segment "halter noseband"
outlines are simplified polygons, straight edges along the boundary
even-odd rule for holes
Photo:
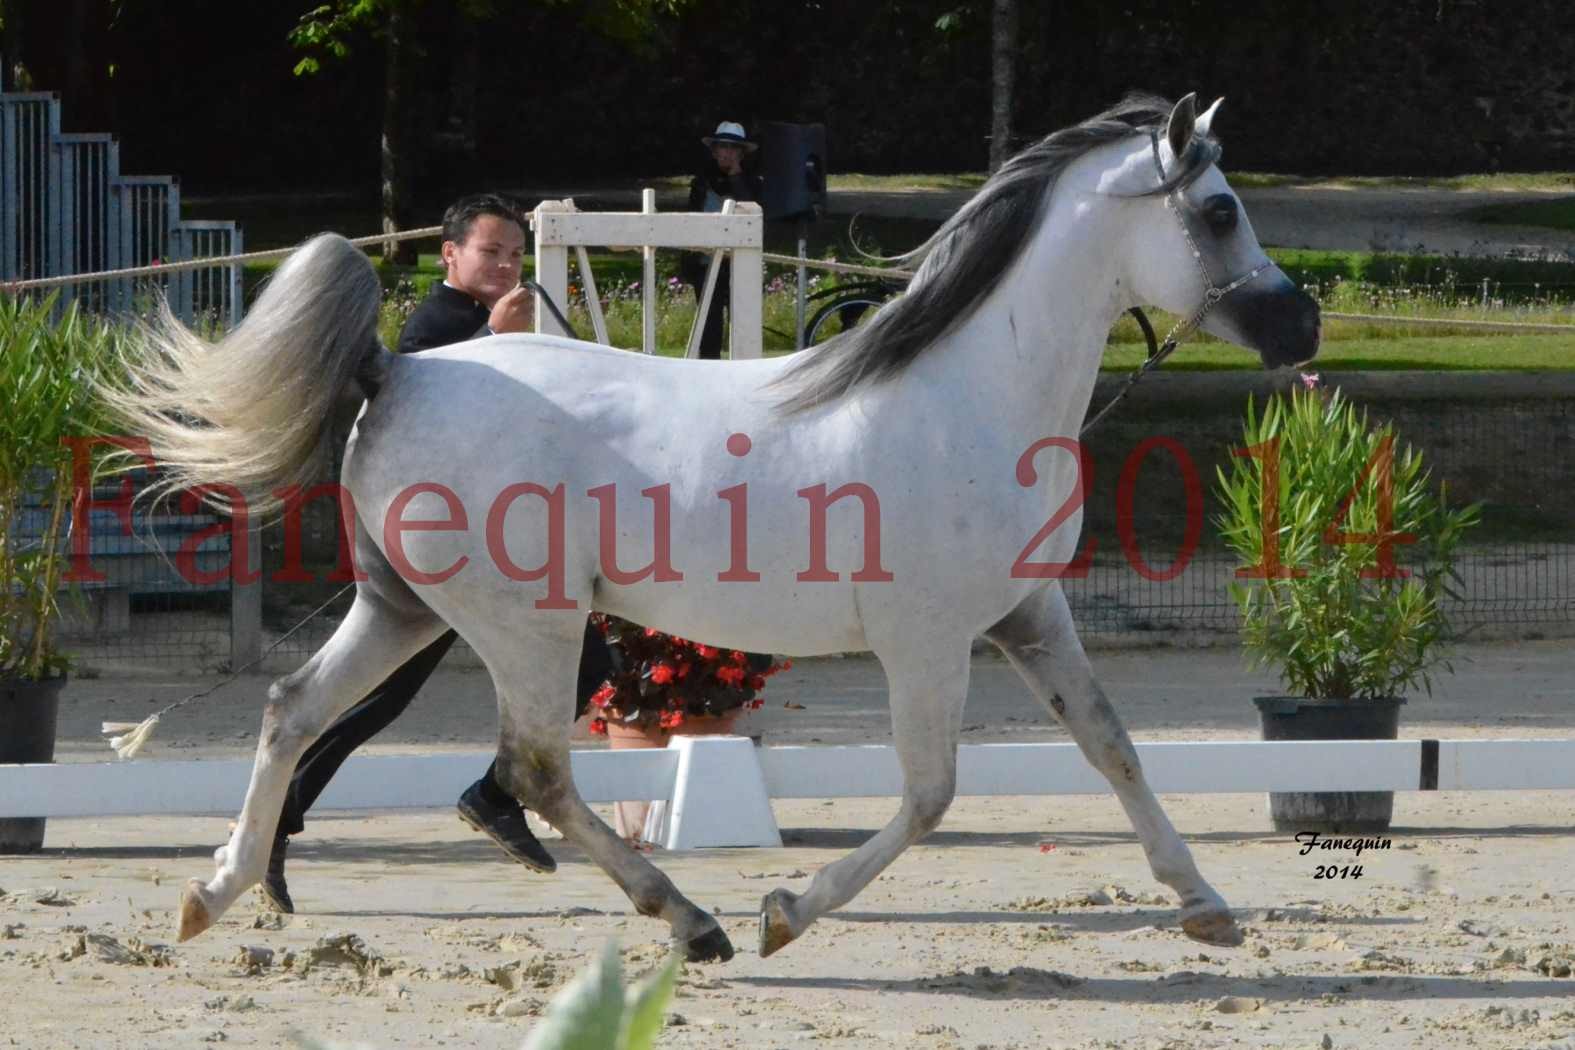
[[[1274,266],[1273,260],[1267,260],[1261,265],[1221,287],[1215,284],[1187,218],[1179,186],[1166,194],[1164,205],[1174,213],[1180,223],[1189,248],[1202,276],[1205,290],[1202,302],[1194,313],[1174,326],[1166,338],[1166,346],[1173,350],[1174,346],[1194,333],[1211,310],[1229,294],[1237,290]],[[1150,130],[1152,157],[1162,186],[1166,177],[1159,150],[1158,132]]]
[[[1135,307],[1128,311],[1137,318],[1149,347],[1149,354],[1143,365],[1129,376],[1125,385],[1101,410],[1083,424],[1078,435],[1085,434],[1118,404],[1145,374],[1155,369],[1186,339],[1196,332],[1206,317],[1224,298],[1275,266],[1272,259],[1219,287],[1215,282],[1189,223],[1179,186],[1166,193],[1164,204],[1177,217],[1193,258],[1199,269],[1205,289],[1201,303],[1192,314],[1176,322],[1166,336],[1162,345],[1156,346],[1153,330],[1140,308]],[[1161,158],[1157,131],[1150,130],[1151,150],[1160,185],[1164,184],[1165,174]]]

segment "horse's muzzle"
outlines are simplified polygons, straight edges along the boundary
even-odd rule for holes
[[[1244,287],[1222,301],[1220,309],[1227,324],[1235,330],[1241,344],[1258,351],[1265,366],[1271,368],[1302,364],[1314,358],[1320,345],[1321,333],[1320,310],[1315,300],[1296,286],[1282,274],[1276,274],[1277,280],[1262,282],[1263,287]]]

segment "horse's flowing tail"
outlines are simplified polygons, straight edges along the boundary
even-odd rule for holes
[[[321,481],[323,433],[331,424],[336,402],[369,357],[381,352],[377,331],[380,285],[370,259],[339,235],[322,234],[303,244],[281,265],[241,324],[215,344],[204,340],[184,326],[163,303],[158,319],[143,328],[145,355],[130,366],[128,380],[102,392],[125,435],[147,438],[162,474],[157,489],[166,494],[200,485],[209,503],[231,510],[238,490],[248,514],[269,517],[283,506],[279,489]]]

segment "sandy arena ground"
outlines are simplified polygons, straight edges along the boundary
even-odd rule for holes
[[[1288,836],[1267,831],[1262,796],[1167,796],[1166,809],[1248,931],[1243,948],[1216,950],[1184,939],[1119,806],[1109,797],[960,799],[937,834],[907,854],[852,904],[767,961],[754,954],[758,898],[778,885],[802,891],[814,870],[849,851],[893,815],[895,799],[777,803],[787,848],[655,855],[685,893],[719,914],[739,953],[730,963],[687,967],[661,1046],[1007,1048],[1402,1047],[1575,1048],[1574,822],[1568,793],[1400,794],[1388,850],[1302,856]],[[280,922],[248,896],[198,941],[173,946],[173,908],[183,879],[211,873],[210,853],[226,834],[221,816],[53,820],[44,854],[0,860],[0,1045],[27,1047],[291,1046],[293,1032],[367,1047],[518,1047],[545,1002],[613,936],[632,972],[655,966],[664,951],[664,927],[635,915],[613,884],[558,838],[547,838],[561,865],[555,877],[527,874],[446,811],[315,814],[293,848],[289,872],[300,915]],[[1431,698],[1414,699],[1402,729],[1405,736],[1569,736],[1575,717],[1575,657],[1566,641],[1472,646]],[[1255,736],[1247,698],[1273,686],[1229,649],[1096,652],[1093,660],[1137,739]],[[878,741],[888,737],[881,674],[871,659],[804,661],[774,682],[757,728],[773,743]],[[484,674],[444,671],[373,751],[486,746],[494,723]],[[161,728],[152,757],[216,757],[250,753],[264,680],[250,678]],[[63,760],[103,760],[96,719],[126,717],[205,683],[105,678],[73,684],[61,728]],[[979,657],[966,722],[966,741],[1065,739],[1025,697],[1001,660]],[[1315,879],[1316,864],[1362,865],[1362,878]]]

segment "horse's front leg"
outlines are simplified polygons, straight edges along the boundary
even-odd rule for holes
[[[1125,729],[1096,680],[1076,633],[1068,605],[1058,582],[1027,599],[986,633],[1024,678],[1032,692],[1063,723],[1089,762],[1105,776],[1128,816],[1143,847],[1155,879],[1177,891],[1182,903],[1181,925],[1191,938],[1216,946],[1237,946],[1244,940],[1224,900],[1201,876],[1189,851],[1146,782],[1136,752]]]
[[[853,852],[821,869],[801,897],[779,888],[762,899],[759,954],[767,957],[803,933],[816,919],[851,900],[905,850],[937,827],[955,795],[956,757],[961,718],[969,680],[969,640],[953,638],[941,640],[908,637],[899,644],[876,649],[888,677],[894,741],[904,777],[904,790],[898,813],[880,832]]]

